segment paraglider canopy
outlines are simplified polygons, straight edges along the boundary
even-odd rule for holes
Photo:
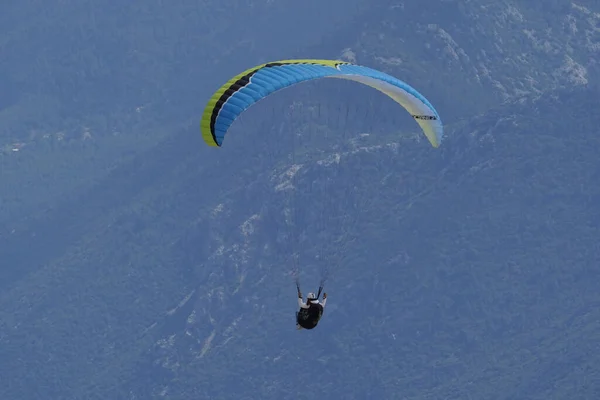
[[[206,143],[210,146],[220,147],[230,126],[241,113],[253,104],[275,92],[301,82],[323,78],[337,78],[355,81],[374,88],[387,95],[408,111],[419,125],[433,147],[439,147],[443,138],[443,125],[437,112],[431,103],[413,87],[402,81],[381,71],[337,60],[298,59],[300,60],[285,60],[267,63],[249,69],[232,78],[213,94],[205,108],[200,123],[201,133]]]

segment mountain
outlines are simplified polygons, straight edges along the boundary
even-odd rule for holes
[[[0,221],[11,226],[9,220],[26,218],[60,202],[63,197],[89,189],[117,165],[131,161],[132,155],[157,145],[166,136],[196,122],[205,100],[216,87],[235,73],[262,62],[284,58],[305,57],[343,58],[379,68],[411,83],[430,98],[448,123],[473,116],[505,100],[543,92],[547,89],[597,83],[598,11],[594,1],[529,1],[454,1],[426,0],[415,2],[351,0],[342,2],[334,0],[323,6],[321,1],[225,1],[216,6],[206,2],[172,1],[129,1],[126,6],[114,0],[60,5],[32,0],[12,1],[0,18],[0,94],[0,149],[4,189],[0,203]]]
[[[52,7],[32,2],[14,2],[0,24],[5,52],[9,42],[13,57],[3,58],[2,71],[26,71],[17,51],[42,52],[43,27],[64,19],[66,29],[93,26],[97,36],[66,35],[77,50],[103,39],[125,46],[126,38],[139,37],[146,59],[125,72],[123,60],[102,49],[104,70],[99,81],[73,80],[74,92],[89,84],[102,93],[78,104],[73,127],[85,128],[87,115],[112,116],[120,131],[91,127],[87,136],[31,144],[2,154],[2,227],[0,243],[0,397],[8,399],[291,398],[388,398],[593,399],[598,397],[598,310],[597,279],[599,202],[597,149],[598,99],[594,59],[598,16],[594,3],[550,2],[543,8],[532,2],[424,1],[417,3],[347,3],[323,7],[308,38],[290,27],[308,22],[320,3],[263,2],[196,3],[131,2],[125,10],[110,2]],[[316,84],[278,93],[243,116],[221,149],[207,149],[196,130],[199,111],[212,90],[235,72],[264,60],[308,55],[340,56],[378,67],[415,85],[434,103],[447,123],[447,139],[438,150],[428,146],[407,115],[390,115],[391,105],[376,94],[351,85]],[[326,270],[329,302],[318,330],[296,332],[292,319],[296,306],[291,253],[298,251],[303,292],[311,291]],[[201,6],[212,12],[209,22],[215,59],[200,56],[207,42],[185,30],[198,20]],[[31,103],[22,103],[27,82],[9,76],[16,95],[1,117],[13,116],[15,103],[34,115],[45,115]],[[69,79],[59,80],[60,62],[47,57],[45,70],[57,79],[39,94],[46,97]],[[177,32],[164,47],[156,46],[155,19],[161,18],[167,32]],[[135,111],[133,103],[147,90],[155,115]],[[169,71],[167,51],[181,51],[180,66]],[[131,88],[131,96],[101,102],[120,89]],[[67,104],[71,95],[57,92],[52,104]],[[49,49],[69,48],[65,42],[51,41]],[[15,126],[28,126],[27,118],[19,116]],[[43,82],[39,69],[28,73]]]
[[[4,398],[49,396],[76,398],[191,398],[230,398],[234,397],[307,398],[315,394],[302,388],[309,379],[322,395],[337,398],[402,397],[409,398],[593,398],[597,391],[597,316],[598,201],[597,135],[589,134],[599,121],[595,112],[582,117],[578,110],[592,108],[600,96],[595,88],[552,93],[534,100],[512,103],[484,114],[454,132],[441,149],[431,149],[409,137],[399,142],[366,136],[352,137],[323,160],[306,161],[298,172],[296,196],[281,190],[279,169],[267,170],[259,164],[238,180],[236,191],[226,192],[235,179],[209,179],[212,170],[198,167],[196,152],[179,149],[172,169],[128,201],[86,225],[89,230],[59,257],[2,295],[3,373],[15,386],[3,386]],[[295,331],[291,317],[295,300],[283,236],[295,230],[303,239],[298,241],[305,285],[315,285],[321,267],[330,266],[330,303],[320,327],[308,335]],[[292,230],[280,214],[291,199],[311,207],[299,207],[301,224]],[[45,385],[23,387],[15,383],[24,375]],[[255,157],[249,156],[242,167],[248,172]],[[547,118],[561,113],[560,122]]]

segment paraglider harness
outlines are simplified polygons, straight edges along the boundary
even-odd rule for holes
[[[307,304],[310,308],[301,308],[296,314],[296,321],[298,325],[305,329],[312,329],[316,327],[322,316],[323,312],[323,305],[316,303],[316,304],[311,301],[318,300],[323,290],[323,283],[321,283],[317,294],[315,299],[307,299]],[[298,282],[296,284],[299,295],[301,293],[300,288]]]

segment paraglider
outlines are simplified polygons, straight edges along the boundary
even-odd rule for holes
[[[327,293],[323,293],[323,301],[319,302],[318,296],[313,293],[308,293],[306,303],[304,301],[298,285],[298,305],[300,308],[298,312],[296,312],[296,326],[298,330],[303,329],[313,329],[316,327],[322,316],[327,299]],[[322,288],[321,286],[319,293],[319,295]]]
[[[406,110],[418,124],[432,146],[438,148],[443,140],[443,125],[435,108],[421,93],[406,83],[381,71],[339,60],[297,59],[271,62],[253,67],[233,77],[217,90],[210,98],[201,117],[200,128],[202,136],[207,145],[214,147],[221,147],[229,129],[235,120],[252,105],[279,90],[287,88],[302,82],[324,78],[334,78],[350,80],[369,86],[387,95]],[[322,303],[318,299],[323,288],[323,280],[317,295],[309,293],[306,304],[303,300],[298,281],[296,277],[299,310],[296,314],[296,329],[314,329],[322,317],[327,295],[324,293]]]

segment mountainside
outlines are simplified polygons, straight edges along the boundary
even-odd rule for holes
[[[426,0],[415,2],[380,2],[370,9],[370,17],[356,27],[360,34],[353,43],[349,43],[345,53],[349,59],[386,69],[401,77],[407,76],[427,93],[433,93],[442,111],[460,116],[484,109],[500,101],[542,92],[558,86],[573,86],[597,82],[598,74],[597,56],[600,49],[600,10],[595,2],[548,1],[544,2],[528,1],[451,1]],[[457,101],[457,92],[466,94]]]
[[[545,2],[543,8],[533,1],[464,2],[431,0],[412,2],[328,1],[326,8],[321,1],[225,1],[216,6],[201,2],[175,1],[131,1],[125,6],[116,1],[65,3],[55,7],[53,3],[29,0],[9,2],[8,12],[0,14],[0,124],[0,164],[3,178],[0,202],[0,221],[5,224],[31,217],[77,193],[86,190],[120,164],[129,162],[132,156],[156,145],[166,136],[196,122],[205,101],[213,90],[235,73],[261,62],[291,57],[340,57],[379,68],[411,83],[433,101],[447,123],[465,119],[505,100],[560,86],[571,86],[597,82],[598,68],[595,61],[599,46],[599,10],[593,1],[572,2],[564,0]]]
[[[4,398],[36,398],[44,393],[71,398],[172,398],[310,398],[315,393],[302,389],[309,380],[322,395],[338,398],[394,397],[401,393],[404,398],[592,398],[598,391],[596,346],[598,311],[597,279],[599,202],[596,125],[600,122],[596,114],[580,115],[577,110],[592,108],[600,96],[594,89],[555,93],[523,104],[515,103],[484,115],[454,133],[442,149],[435,150],[409,139],[382,142],[372,135],[354,138],[322,160],[303,163],[297,175],[296,208],[304,213],[297,229],[305,285],[316,285],[321,263],[331,266],[330,302],[320,328],[310,333],[295,331],[292,319],[295,299],[285,252],[290,228],[280,214],[291,197],[282,188],[279,173],[265,171],[259,163],[234,191],[223,190],[232,183],[210,183],[209,174],[200,171],[194,152],[181,153],[173,168],[127,203],[97,221],[76,244],[22,284],[2,294],[3,372],[14,385],[2,387]],[[40,386],[19,386],[17,377],[33,373]],[[561,112],[560,122],[547,118]]]
[[[376,398],[431,399],[597,399],[599,394],[598,324],[599,190],[597,87],[600,8],[594,2],[470,1],[370,2],[272,1],[204,3],[180,1],[108,2],[12,2],[0,20],[0,76],[0,137],[7,142],[0,155],[0,398],[5,399],[232,399]],[[439,149],[430,148],[410,117],[372,90],[333,82],[313,83],[274,95],[242,116],[222,149],[206,148],[197,130],[199,115],[210,93],[232,75],[259,62],[288,57],[341,57],[381,69],[413,84],[434,102],[447,126],[447,139]],[[298,252],[304,294],[315,289],[322,274],[328,272],[329,303],[318,329],[310,332],[294,330],[295,290],[291,275],[293,252]]]

